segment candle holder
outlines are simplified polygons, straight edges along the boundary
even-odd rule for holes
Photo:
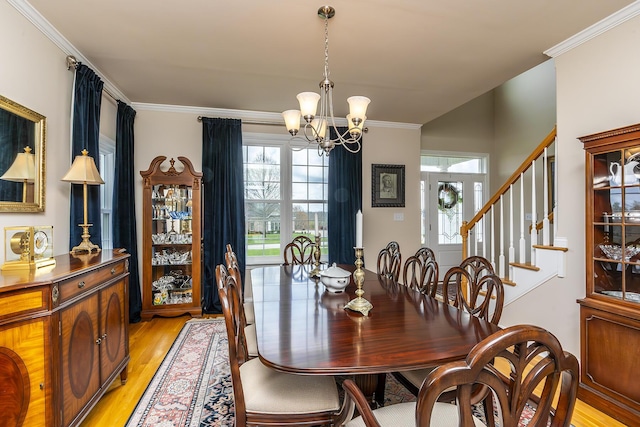
[[[364,294],[363,285],[365,273],[363,269],[361,268],[363,264],[362,258],[363,254],[363,248],[356,247],[355,250],[356,259],[355,263],[356,269],[353,274],[355,284],[357,288],[355,293],[357,298],[352,299],[344,308],[359,312],[368,317],[368,313],[374,306],[362,296]]]
[[[316,235],[315,238],[315,244],[313,253],[314,263],[314,269],[310,272],[310,276],[312,277],[319,278],[320,276],[320,267],[319,269],[320,264],[321,254],[320,239],[320,235]]]

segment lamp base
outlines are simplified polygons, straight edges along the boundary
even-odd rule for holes
[[[90,235],[88,230],[93,224],[79,224],[79,226],[83,228],[82,241],[79,245],[72,248],[70,252],[71,254],[87,252],[91,253],[92,251],[100,252],[101,250],[99,246],[90,242]]]

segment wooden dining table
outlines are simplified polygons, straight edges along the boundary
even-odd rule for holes
[[[280,371],[306,375],[355,375],[365,394],[374,395],[376,374],[435,366],[451,361],[463,359],[475,344],[500,329],[497,325],[492,324],[449,305],[366,270],[362,296],[374,305],[368,316],[343,308],[355,295],[356,288],[353,278],[343,293],[329,293],[323,284],[309,275],[313,266],[303,265],[253,267],[251,274],[255,322],[259,357],[264,364]],[[354,265],[340,265],[344,270],[353,271]]]

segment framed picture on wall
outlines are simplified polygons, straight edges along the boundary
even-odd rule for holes
[[[405,207],[405,165],[372,164],[372,207]]]

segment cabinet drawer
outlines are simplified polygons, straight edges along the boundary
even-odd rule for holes
[[[125,273],[125,261],[120,262],[101,267],[99,269],[83,274],[77,276],[71,279],[61,281],[59,286],[60,296],[60,304],[68,300],[113,278]]]
[[[0,319],[8,317],[31,312],[42,311],[47,309],[45,290],[43,287],[39,287],[22,291],[4,294],[0,295]]]

